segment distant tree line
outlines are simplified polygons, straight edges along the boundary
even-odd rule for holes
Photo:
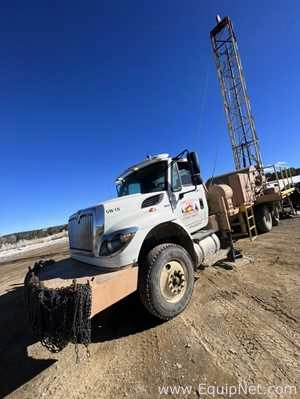
[[[300,168],[296,168],[292,167],[288,169],[290,170],[289,175],[295,176],[300,175]],[[276,180],[276,176],[274,172],[272,173],[266,173],[266,176],[268,180],[273,181],[271,180]],[[278,173],[278,178],[280,178],[280,173],[278,170],[277,175]],[[284,171],[284,173],[284,178],[286,175]]]
[[[39,238],[42,238],[56,234],[68,229],[67,228],[68,226],[64,224],[65,225],[54,226],[42,229],[14,233],[1,236],[0,237],[0,250],[3,245],[8,244],[16,244],[18,241],[23,240],[31,240]]]

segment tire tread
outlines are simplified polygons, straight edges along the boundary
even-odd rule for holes
[[[152,300],[151,283],[150,284],[151,274],[152,270],[158,258],[163,251],[168,248],[178,248],[184,251],[189,258],[191,257],[186,250],[181,246],[176,244],[170,243],[163,243],[165,244],[160,244],[155,247],[151,250],[149,252],[146,257],[146,264],[139,266],[143,268],[142,272],[140,272],[139,279],[139,291],[142,302],[148,311],[156,317],[160,319],[166,320],[170,320],[173,316],[164,316],[157,311],[154,305]]]

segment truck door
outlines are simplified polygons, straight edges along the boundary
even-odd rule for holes
[[[182,221],[188,230],[192,233],[206,226],[208,222],[208,209],[205,192],[202,184],[196,187],[193,185],[192,178],[188,162],[186,161],[177,161],[172,164],[171,169],[171,188],[172,192],[171,197],[171,203],[175,216]]]

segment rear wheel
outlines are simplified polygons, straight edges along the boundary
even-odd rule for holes
[[[155,247],[147,254],[144,264],[140,265],[139,286],[139,291],[142,302],[148,311],[158,318],[165,320],[171,319],[183,311],[189,303],[192,295],[194,283],[194,270],[192,261],[189,255],[185,249],[179,245],[168,243],[170,244],[162,244]]]
[[[279,208],[277,207],[276,206],[273,210],[272,217],[272,225],[274,226],[278,226],[279,224],[280,216],[279,212]]]
[[[271,213],[268,207],[264,204],[260,204],[262,205],[258,205],[255,209],[255,220],[257,228],[260,233],[266,233],[271,231],[272,229],[272,217]]]

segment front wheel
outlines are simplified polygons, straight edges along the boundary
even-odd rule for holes
[[[144,262],[140,265],[139,284],[139,291],[142,302],[148,311],[160,319],[167,320],[176,316],[184,310],[190,301],[193,292],[194,282],[194,270],[192,261],[186,250],[182,247],[175,244],[168,243],[156,246],[148,253]]]

